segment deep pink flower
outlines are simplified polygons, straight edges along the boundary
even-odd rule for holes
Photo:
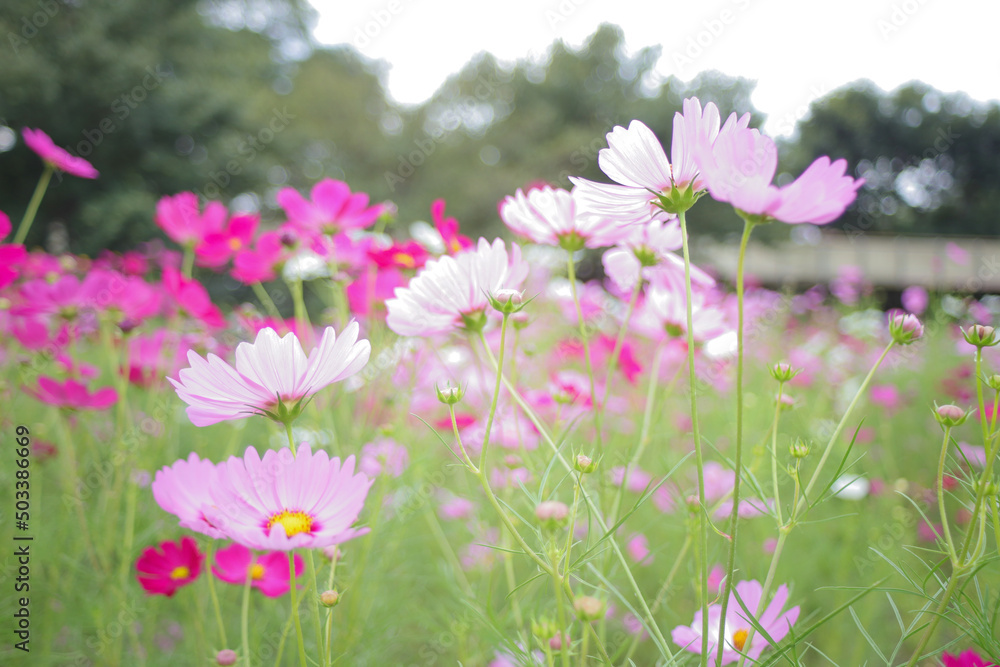
[[[826,224],[838,218],[855,199],[857,189],[864,183],[864,179],[856,180],[846,175],[847,165],[846,159],[833,162],[826,156],[818,158],[793,182],[780,188],[771,185],[777,166],[777,148],[772,140],[754,128],[728,124],[722,129],[710,150],[702,150],[697,157],[708,190],[714,199],[728,203],[745,214],[792,223]]]
[[[244,585],[249,575],[251,586],[260,590],[266,597],[279,597],[289,592],[291,583],[291,572],[287,554],[277,551],[254,555],[248,547],[235,543],[216,552],[212,572],[221,580],[231,584]],[[304,561],[297,553],[294,557],[296,578],[300,577],[304,570]]]
[[[222,267],[230,261],[237,253],[251,244],[259,222],[259,216],[250,214],[244,214],[231,217],[223,230],[208,232],[195,248],[195,254],[199,265],[214,268]]]
[[[414,240],[409,240],[404,242],[396,241],[387,246],[369,247],[366,254],[378,268],[385,268],[419,269],[423,267],[430,255],[425,248]]]
[[[363,316],[369,316],[375,304],[383,304],[388,299],[392,297],[396,289],[405,286],[408,281],[401,271],[393,268],[383,269],[376,271],[372,266],[370,271],[362,274],[352,281],[345,289],[348,299],[349,307],[351,312]]]
[[[996,667],[994,663],[988,662],[974,651],[970,649],[957,656],[945,653],[941,656],[945,667]]]
[[[558,246],[571,250],[578,250],[584,247],[593,248],[608,246],[624,241],[630,234],[629,227],[618,222],[616,218],[584,211],[573,194],[565,190],[546,187],[525,193],[519,189],[514,196],[507,196],[500,208],[500,215],[505,224],[513,231],[537,243]]]
[[[298,338],[292,332],[280,338],[274,329],[266,328],[259,332],[253,344],[244,342],[237,346],[235,369],[213,353],[206,359],[190,349],[187,356],[191,367],[179,371],[179,380],[168,378],[175,388],[179,397],[188,404],[187,414],[195,426],[205,426],[229,419],[241,419],[253,414],[266,415],[279,422],[294,418],[304,406],[302,401],[328,385],[345,379],[359,372],[369,360],[371,346],[367,340],[358,340],[359,325],[352,321],[338,337],[333,327],[327,327],[318,346],[306,357]]]
[[[252,549],[285,551],[300,548],[321,548],[341,543],[366,533],[368,529],[354,529],[350,526],[357,520],[372,482],[362,473],[355,473],[355,460],[352,455],[342,463],[338,457],[330,458],[322,449],[313,454],[308,445],[301,445],[294,456],[288,447],[279,451],[267,450],[262,459],[254,447],[247,448],[243,458],[231,457],[216,469],[216,484],[210,489],[212,505],[206,509],[207,520],[236,542]]]
[[[387,315],[386,322],[390,329],[402,336],[426,336],[454,331],[464,326],[474,328],[483,324],[488,305],[487,293],[494,293],[500,289],[517,289],[527,276],[529,267],[521,258],[520,248],[512,243],[509,254],[502,239],[496,239],[492,244],[481,238],[475,250],[470,249],[453,257],[446,256],[430,261],[410,282],[408,286],[396,289],[394,298],[386,301]]]
[[[177,543],[165,541],[157,548],[146,548],[136,563],[137,579],[147,594],[173,596],[178,589],[193,582],[199,576],[204,555],[199,552],[193,538],[185,536]]]
[[[0,290],[17,279],[19,273],[18,266],[27,259],[27,252],[24,246],[20,244],[0,244]],[[0,240],[4,239],[11,232],[12,226],[9,218],[4,212],[0,210]]]
[[[364,193],[352,193],[346,183],[327,178],[317,183],[311,191],[312,201],[305,200],[298,191],[289,187],[284,188],[277,194],[277,201],[284,210],[292,226],[307,234],[323,234],[332,235],[348,229],[363,229],[374,223],[386,207],[381,203],[369,207],[369,196]]]
[[[155,222],[171,239],[183,246],[193,246],[203,242],[208,235],[222,231],[228,215],[226,208],[222,203],[214,201],[208,203],[201,213],[197,195],[191,192],[183,192],[176,195],[161,198],[156,207]]]
[[[755,632],[750,645],[746,647],[746,642],[754,626],[747,620],[748,616],[737,600],[737,594],[748,609],[756,613],[761,603],[762,585],[756,581],[739,581],[730,595],[723,633],[724,646],[721,665],[726,665],[738,661],[742,652],[752,661],[756,662],[760,655],[770,644],[760,632]],[[787,634],[798,618],[800,610],[797,605],[782,614],[782,610],[788,599],[788,586],[781,585],[757,622],[775,642],[780,642]],[[702,611],[695,612],[693,623],[689,626],[677,626],[672,632],[672,640],[685,650],[700,654],[702,641]],[[708,651],[711,656],[715,656],[719,641],[718,631],[721,618],[721,605],[710,605],[708,609],[709,623]]]
[[[444,199],[438,199],[431,203],[430,211],[435,228],[440,235],[444,246],[444,253],[454,255],[468,248],[472,247],[473,243],[471,239],[458,233],[459,229],[459,222],[453,217],[445,217],[444,213],[446,205]]]
[[[106,409],[115,404],[119,398],[115,389],[111,387],[105,387],[91,393],[84,384],[72,379],[67,379],[62,382],[46,376],[40,376],[38,382],[38,390],[25,387],[25,391],[44,403],[59,407],[74,409],[88,409],[101,410]]]
[[[26,145],[43,159],[43,161],[55,168],[65,172],[82,178],[95,179],[100,174],[90,163],[82,158],[74,156],[56,145],[46,133],[39,129],[22,128],[22,134]]]
[[[257,240],[253,249],[240,249],[235,256],[232,277],[246,284],[257,282],[267,282],[275,279],[284,263],[290,256],[290,249],[284,242],[284,235],[279,232],[273,231],[262,234]]]
[[[225,320],[220,309],[213,304],[207,291],[201,283],[194,279],[185,278],[176,268],[167,267],[163,269],[162,284],[168,295],[172,297],[177,306],[184,312],[205,324],[209,328],[220,329],[225,327]]]
[[[640,121],[633,119],[628,128],[616,127],[607,135],[608,147],[599,151],[598,160],[601,170],[617,184],[604,184],[571,177],[580,200],[590,210],[613,217],[623,222],[644,223],[663,214],[663,200],[685,202],[678,208],[685,208],[693,203],[694,193],[705,188],[698,170],[697,157],[711,148],[720,132],[720,116],[715,104],[709,103],[703,109],[696,97],[684,100],[681,113],[675,114],[671,150],[674,163],[670,163],[654,133]],[[749,114],[738,120],[734,113],[727,122],[727,126],[747,126]]]

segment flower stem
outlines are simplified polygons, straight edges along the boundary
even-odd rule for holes
[[[736,287],[738,314],[737,335],[736,394],[735,455],[735,475],[733,493],[733,505],[730,518],[729,532],[730,540],[725,586],[721,603],[721,614],[719,624],[719,638],[724,635],[726,615],[735,567],[741,479],[743,472],[743,415],[744,327],[744,274],[746,249],[755,224],[748,219],[744,219],[744,228],[739,249],[736,280]],[[721,640],[718,644],[717,658],[720,665],[726,644]]]
[[[289,558],[290,576],[291,582],[290,591],[292,614],[295,626],[298,644],[300,663],[300,667],[308,667],[308,661],[306,655],[304,641],[297,600],[297,588],[294,559],[294,551],[288,551]]]
[[[596,401],[595,382],[592,362],[589,349],[589,339],[576,284],[575,266],[572,253],[569,253],[567,259],[568,278],[578,319],[581,338],[589,381],[591,401],[593,409],[597,449],[603,451],[602,428],[602,405]]]
[[[182,263],[182,274],[185,279],[191,279],[193,272],[194,257],[193,242],[185,245]]]
[[[682,236],[682,249],[685,271],[686,327],[689,379],[690,405],[692,424],[692,434],[695,446],[699,508],[699,540],[696,550],[700,555],[698,568],[699,572],[699,588],[702,617],[702,627],[701,666],[707,665],[708,655],[708,622],[709,624],[707,587],[708,577],[707,556],[708,548],[708,530],[707,521],[703,455],[698,416],[696,389],[697,383],[695,368],[695,358],[690,254],[685,211],[680,211],[678,215]]]
[[[782,406],[782,397],[784,382],[779,382],[775,411],[772,429],[771,456],[772,480],[778,526],[783,525],[782,513],[777,468],[777,436],[781,410]]]
[[[280,322],[282,318],[281,314],[273,300],[260,281],[255,281],[251,285],[256,296],[272,318]]]
[[[222,647],[228,647],[228,642],[225,629],[225,625],[222,619],[221,609],[214,583],[214,577],[212,573],[212,557],[213,541],[210,540],[206,548],[206,561],[208,571],[206,574],[210,596],[213,606],[214,612],[220,635],[221,643]]]
[[[306,549],[306,556],[307,564],[312,576],[312,594],[316,627],[317,648],[321,657],[321,666],[326,667],[329,665],[328,658],[328,653],[324,645],[323,624],[319,601],[318,574],[315,564],[313,549]],[[292,573],[294,576],[294,557],[290,566],[293,568]]]
[[[954,567],[958,567],[957,555],[953,539],[951,534],[945,506],[945,498],[943,484],[944,471],[950,440],[951,427],[947,425],[944,429],[944,434],[939,461],[938,471],[936,480],[938,501],[942,524],[949,555]]]
[[[42,199],[55,169],[51,164],[46,163],[45,168],[37,184],[34,192],[16,233],[12,243],[16,245],[23,243],[33,222]]]
[[[250,593],[252,578],[251,570],[248,567],[243,593],[241,615],[241,633],[243,656],[246,667],[252,667],[249,644],[249,619]]]
[[[285,423],[286,432],[289,444],[289,447],[293,457],[296,455],[296,450],[293,437],[292,423],[290,421]]]
[[[480,472],[485,470],[489,440],[498,402],[503,372],[503,368],[505,349],[506,334],[509,318],[509,316],[505,313],[502,320],[500,345],[497,362],[497,371],[495,387],[487,420],[485,430],[480,456],[479,467]],[[488,348],[484,334],[480,331],[481,342]]]

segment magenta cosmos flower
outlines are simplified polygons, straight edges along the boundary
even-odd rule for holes
[[[199,576],[204,555],[199,552],[194,539],[184,536],[179,543],[163,542],[158,548],[148,547],[136,562],[137,578],[145,591],[151,595],[164,595],[170,597],[180,588],[193,582]]]
[[[251,586],[260,590],[266,597],[279,597],[290,591],[291,579],[289,560],[285,553],[273,551],[255,556],[248,547],[236,543],[216,553],[212,571],[219,579],[231,584],[244,585],[249,577]],[[295,577],[299,578],[304,570],[304,562],[297,553],[294,557],[295,563]]]
[[[203,242],[210,234],[222,232],[228,216],[227,208],[220,202],[208,202],[203,212],[200,211],[198,196],[191,192],[183,192],[176,195],[164,197],[159,200],[156,207],[155,222],[172,240],[183,246],[192,246]]]
[[[63,408],[104,410],[117,403],[118,395],[114,388],[106,387],[90,392],[84,384],[72,379],[67,379],[61,382],[46,376],[41,376],[38,381],[38,389],[24,388],[27,392],[43,403]]]
[[[624,222],[646,222],[667,210],[675,212],[691,207],[704,186],[700,177],[696,157],[711,146],[720,133],[720,116],[715,104],[709,103],[703,109],[698,98],[687,98],[682,105],[682,113],[675,113],[671,148],[673,164],[667,157],[654,133],[642,122],[634,119],[627,129],[619,126],[607,135],[608,147],[598,153],[598,162],[603,172],[618,184],[602,184],[571,176],[579,199],[592,211],[615,217]],[[750,122],[748,113],[738,120],[733,113],[725,127],[745,126]]]
[[[366,533],[368,529],[351,529],[362,509],[372,481],[362,473],[355,473],[355,459],[351,455],[342,464],[339,458],[329,458],[325,451],[311,452],[309,445],[302,445],[294,456],[288,447],[279,451],[267,450],[262,459],[254,447],[247,448],[243,458],[233,457],[217,466],[215,484],[210,491],[212,504],[205,507],[207,521],[224,532],[233,541],[253,549],[285,551],[300,548],[321,548],[341,543]]]
[[[312,201],[307,200],[295,189],[288,187],[282,189],[277,195],[277,201],[284,210],[291,225],[303,232],[328,234],[333,235],[348,229],[363,229],[374,223],[385,207],[381,204],[369,206],[369,196],[364,193],[352,193],[346,183],[327,178],[319,182],[312,188],[311,195]]]
[[[753,627],[737,600],[737,594],[749,610],[759,609],[762,590],[761,584],[756,581],[739,581],[730,596],[723,634],[724,647],[721,664],[726,665],[738,661],[741,653],[745,653],[751,661],[755,662],[762,652],[770,643],[759,633],[755,632],[750,646],[745,645]],[[775,642],[780,642],[787,634],[798,618],[800,610],[798,606],[781,613],[788,598],[788,586],[782,585],[778,589],[773,598],[757,622]],[[689,626],[677,626],[672,632],[672,640],[685,650],[700,654],[702,641],[702,611],[695,612],[693,623]],[[718,646],[721,605],[712,605],[708,607],[709,621],[708,651],[710,655],[715,655]]]
[[[240,419],[253,414],[266,416],[284,424],[298,416],[305,405],[303,401],[328,385],[354,375],[362,369],[369,359],[371,347],[367,340],[358,340],[359,324],[351,321],[338,338],[333,327],[327,327],[317,347],[306,357],[298,338],[291,332],[280,338],[273,328],[265,328],[259,331],[253,344],[244,342],[237,346],[235,369],[213,353],[206,360],[192,350],[187,353],[190,367],[180,371],[177,380],[168,377],[181,399],[188,404],[187,414],[195,426],[205,426],[229,419]]]
[[[500,207],[500,215],[505,224],[513,231],[537,243],[559,246],[571,251],[609,246],[624,241],[630,234],[629,225],[623,225],[615,218],[588,212],[580,207],[573,194],[568,191],[547,186],[533,189],[526,194],[519,188],[515,195],[506,197]]]
[[[39,129],[22,128],[22,135],[27,146],[42,158],[44,162],[54,168],[82,178],[95,179],[100,174],[88,161],[72,155],[65,150],[55,145],[51,138],[44,132]]]
[[[995,667],[994,663],[988,662],[972,650],[967,650],[957,657],[946,652],[942,656],[944,667]]]
[[[477,331],[485,322],[488,294],[493,294],[502,289],[516,289],[527,277],[529,266],[521,257],[520,247],[512,243],[509,255],[503,240],[497,239],[491,244],[480,237],[477,247],[452,256],[445,256],[428,262],[406,287],[396,289],[393,298],[386,301],[387,315],[386,322],[390,329],[402,336],[425,336],[450,332],[460,328]]]
[[[777,148],[772,140],[755,129],[742,126],[723,129],[710,149],[703,147],[698,154],[699,165],[708,191],[715,200],[729,203],[744,214],[793,224],[800,223],[826,224],[837,219],[854,200],[858,189],[865,181],[846,176],[847,162],[843,159],[833,162],[826,156],[818,158],[793,182],[780,188],[771,184],[777,168]]]

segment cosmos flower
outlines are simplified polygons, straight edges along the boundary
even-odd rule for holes
[[[512,243],[509,254],[502,239],[497,239],[491,244],[481,237],[475,250],[468,250],[453,256],[446,256],[430,261],[410,282],[408,286],[395,289],[395,297],[386,301],[387,315],[386,322],[390,329],[402,336],[426,336],[450,332],[462,328],[477,330],[485,323],[488,295],[503,289],[517,289],[527,276],[529,267],[522,259],[520,248]]]
[[[750,645],[745,645],[754,626],[747,620],[747,615],[737,600],[737,595],[747,608],[756,611],[760,605],[762,590],[761,584],[756,581],[739,581],[730,595],[723,632],[724,647],[722,657],[722,666],[738,661],[741,653],[746,653],[750,661],[755,661],[770,644],[761,633],[755,632]],[[781,585],[757,622],[775,642],[780,642],[798,619],[800,608],[796,606],[782,614],[782,610],[788,598],[787,586]],[[702,642],[702,611],[696,611],[691,626],[677,626],[672,632],[672,640],[685,650],[700,654]],[[721,615],[721,605],[710,605],[708,609],[709,619],[708,652],[715,656],[719,640],[718,632]]]
[[[24,388],[27,392],[43,403],[63,408],[104,410],[115,404],[118,399],[118,392],[113,387],[106,387],[90,392],[85,385],[73,379],[67,379],[61,382],[50,377],[40,376],[38,382],[38,389]]]
[[[285,551],[300,548],[321,548],[341,543],[366,533],[368,529],[351,529],[362,509],[372,481],[362,473],[355,473],[355,460],[352,455],[342,463],[338,457],[330,458],[323,449],[313,453],[308,445],[302,445],[294,455],[288,447],[279,451],[267,450],[262,458],[254,447],[247,448],[243,458],[231,457],[216,468],[216,482],[210,490],[212,505],[205,508],[207,522],[219,528],[233,541],[253,549]]]
[[[227,536],[221,529],[211,524],[204,514],[212,503],[209,491],[216,483],[216,464],[208,460],[200,459],[197,454],[192,452],[187,459],[181,459],[157,472],[151,485],[151,489],[155,500],[162,509],[178,517],[180,527],[219,539]]]
[[[237,346],[235,369],[213,353],[206,359],[190,349],[187,356],[190,367],[179,371],[178,380],[168,377],[181,399],[188,404],[187,414],[195,426],[206,426],[228,419],[240,419],[253,414],[265,415],[284,424],[298,416],[305,404],[304,400],[328,385],[354,375],[364,367],[370,356],[371,346],[367,340],[358,340],[359,325],[352,321],[337,338],[333,327],[327,327],[318,345],[307,358],[294,332],[280,338],[274,329],[266,328],[260,330],[253,344],[244,342]]]
[[[194,539],[186,536],[176,543],[167,541],[160,544],[158,548],[150,547],[145,550],[136,562],[137,578],[144,590],[151,595],[164,595],[170,598],[180,588],[193,582],[199,576],[204,555],[199,552]]]
[[[213,574],[221,580],[231,584],[244,585],[249,575],[251,586],[258,589],[267,597],[280,597],[290,590],[291,576],[289,560],[286,554],[276,551],[255,555],[246,546],[236,543],[216,552],[212,569]],[[304,570],[304,562],[300,555],[295,554],[295,577],[300,577]]]
[[[284,210],[291,225],[300,231],[309,234],[322,234],[333,235],[347,229],[363,229],[374,223],[385,208],[381,203],[369,207],[369,196],[364,193],[351,193],[349,186],[343,182],[327,178],[314,185],[311,192],[311,201],[307,200],[293,188],[285,187],[277,195],[277,201]]]
[[[42,158],[44,162],[56,169],[82,178],[95,179],[100,174],[90,163],[82,158],[74,156],[56,145],[46,133],[39,129],[22,128],[22,135],[27,146]]]
[[[945,653],[941,656],[945,667],[995,667],[994,663],[987,662],[974,651],[970,649],[957,656]]]
[[[620,224],[616,218],[587,212],[579,206],[575,196],[566,190],[546,186],[525,193],[519,189],[514,196],[508,196],[500,206],[500,215],[506,225],[513,231],[537,243],[558,246],[573,251],[586,247],[593,248],[613,245],[626,239],[629,234],[629,226]]]
[[[210,234],[222,232],[228,216],[227,208],[220,202],[214,201],[208,203],[201,213],[198,197],[194,192],[183,192],[172,196],[167,196],[160,199],[156,207],[155,222],[171,239],[183,246],[193,246],[203,242]]]

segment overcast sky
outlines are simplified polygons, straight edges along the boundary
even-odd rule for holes
[[[555,39],[577,47],[605,21],[622,26],[630,53],[651,45],[663,45],[657,71],[689,81],[700,71],[712,69],[757,80],[753,103],[769,115],[766,129],[773,134],[787,133],[810,101],[850,81],[867,77],[887,91],[916,78],[947,92],[964,91],[978,100],[1000,99],[1000,51],[997,47],[1000,5],[996,0],[839,0],[830,3],[811,0],[709,0],[702,2],[623,0],[505,0],[501,3],[469,0],[311,0],[321,15],[314,35],[324,44],[351,44],[367,57],[389,62],[387,85],[392,98],[403,103],[421,103],[475,54],[487,50],[508,63],[523,58],[542,59]]]

